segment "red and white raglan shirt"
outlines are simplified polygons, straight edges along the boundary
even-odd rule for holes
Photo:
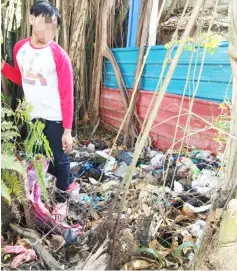
[[[71,129],[73,120],[73,75],[72,66],[68,55],[56,42],[52,41],[46,47],[40,48],[34,47],[31,43],[31,37],[17,42],[13,50],[14,60],[14,67],[13,67],[6,63],[5,64],[2,69],[2,74],[11,81],[23,87],[26,101],[33,106],[32,119],[37,118],[41,118],[53,121],[62,121],[64,129],[65,128]]]

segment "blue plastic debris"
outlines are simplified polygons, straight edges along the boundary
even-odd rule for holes
[[[129,166],[131,163],[133,158],[133,154],[130,152],[124,152],[126,151],[122,152],[121,151],[118,162],[121,163],[119,162],[124,162]]]
[[[66,244],[67,245],[71,245],[77,241],[78,234],[77,233],[76,229],[70,228],[65,232],[64,237]]]

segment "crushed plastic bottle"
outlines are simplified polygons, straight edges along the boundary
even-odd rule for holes
[[[115,160],[111,160],[107,161],[107,162],[104,167],[104,172],[105,174],[112,173],[112,171],[114,171],[117,165],[117,161]]]
[[[128,167],[126,163],[124,162],[120,162],[122,163],[119,163],[116,169],[113,174],[119,177],[122,177],[122,179],[125,175],[128,169]]]

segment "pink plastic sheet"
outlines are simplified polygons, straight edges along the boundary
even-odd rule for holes
[[[31,212],[33,220],[36,226],[40,229],[45,232],[51,231],[52,234],[58,234],[64,236],[70,230],[71,234],[72,232],[74,237],[75,238],[83,233],[81,231],[82,228],[80,224],[77,224],[70,226],[65,223],[60,222],[56,221],[50,212],[46,207],[44,203],[41,199],[41,189],[39,185],[37,183],[37,174],[35,170],[32,165],[28,168],[28,176],[30,189],[31,191],[30,196],[30,200],[32,204]],[[46,173],[48,169],[49,163],[49,162],[48,158],[45,162],[45,166],[44,171],[46,175]]]
[[[17,245],[19,246],[5,246],[3,249],[4,253],[9,254],[18,254],[12,261],[10,265],[10,267],[15,269],[24,263],[36,260],[37,258],[35,251],[32,249],[28,249],[21,245]]]

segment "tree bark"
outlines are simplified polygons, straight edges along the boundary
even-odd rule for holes
[[[72,62],[74,73],[75,105],[74,119],[75,121],[75,130],[76,136],[79,132],[79,116],[80,108],[83,114],[87,112],[85,100],[86,92],[86,45],[85,41],[86,35],[86,29],[88,17],[89,4],[89,0],[81,0],[71,1],[61,0],[62,19],[63,23],[62,24],[60,36],[60,44],[68,53]]]
[[[108,41],[111,37],[108,37],[108,28],[109,16],[115,16],[110,14],[116,4],[116,0],[105,0],[103,1],[97,2],[97,13],[96,24],[95,47],[93,70],[92,86],[90,99],[89,106],[90,117],[93,125],[98,121],[99,115],[100,94],[102,73],[102,66],[104,57],[110,60],[113,67],[114,71],[125,108],[125,111],[128,107],[128,96],[125,84],[122,77],[121,72],[114,56],[108,45]],[[131,129],[135,135],[136,128],[133,123]]]

